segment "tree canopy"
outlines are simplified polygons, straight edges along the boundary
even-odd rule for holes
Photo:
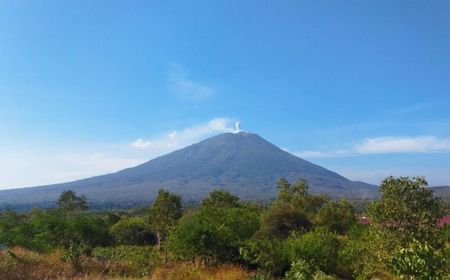
[[[397,178],[389,177],[382,181],[380,188],[380,199],[372,204],[369,211],[370,217],[375,227],[382,233],[394,240],[398,241],[399,245],[405,246],[414,240],[421,241],[436,242],[435,236],[437,229],[437,221],[443,214],[440,200],[433,196],[432,190],[425,188],[429,185],[423,177],[413,177],[415,178],[403,177]]]
[[[74,191],[68,190],[62,192],[57,202],[59,208],[64,211],[67,212],[80,211],[84,211],[88,209],[87,199],[84,195],[78,196],[77,195]]]

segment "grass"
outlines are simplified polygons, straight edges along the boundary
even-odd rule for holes
[[[191,264],[187,263],[177,263],[169,265],[163,267],[159,267],[155,269],[150,278],[150,280],[245,280],[251,278],[251,274],[246,270],[238,266],[234,265],[224,265],[216,267],[196,267]]]
[[[174,262],[164,265],[149,265],[149,269],[142,270],[142,263],[138,266],[134,263],[126,259],[130,256],[126,255],[122,261],[116,255],[114,260],[99,259],[91,257],[81,257],[76,264],[69,262],[63,260],[64,252],[60,250],[45,254],[41,254],[21,248],[17,247],[0,252],[0,275],[1,280],[14,280],[29,279],[52,280],[116,280],[120,279],[125,280],[135,280],[139,279],[154,280],[241,280],[251,279],[251,273],[241,267],[234,265],[225,265],[213,267],[196,266],[190,263]],[[120,248],[120,252],[124,252],[124,248]],[[140,275],[144,271],[146,275]]]

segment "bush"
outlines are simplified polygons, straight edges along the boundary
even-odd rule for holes
[[[251,237],[256,231],[259,225],[258,216],[255,212],[245,208],[211,208],[207,207],[202,209],[190,216],[186,216],[181,219],[177,228],[171,237],[171,250],[184,259],[191,260],[198,258],[208,262],[221,261],[236,261],[239,257],[239,247],[243,241]]]
[[[340,234],[347,232],[351,226],[355,224],[355,216],[353,206],[346,200],[341,200],[339,201],[330,201],[328,202],[320,208],[316,216],[316,221],[317,225],[324,227],[333,232],[342,233]]]
[[[289,236],[292,231],[307,231],[313,226],[302,209],[294,208],[287,204],[277,204],[273,206],[263,214],[261,224],[261,228],[258,234],[262,236],[278,238],[283,239]]]
[[[116,244],[127,245],[152,245],[156,243],[155,237],[150,228],[149,224],[145,222],[145,220],[139,217],[131,217],[123,219],[116,223],[110,228],[110,232],[114,239]]]
[[[123,245],[115,247],[97,247],[93,249],[92,256],[98,259],[106,259],[108,260],[122,262],[134,268],[132,269],[134,276],[142,276],[147,275],[155,265],[157,263],[159,263],[159,258],[158,254],[154,251],[152,247],[148,246],[130,246]]]
[[[65,238],[60,242],[64,245],[74,243],[82,244],[89,247],[102,246],[108,245],[112,242],[107,228],[104,220],[98,217],[92,215],[82,214],[78,214],[80,215],[75,215],[70,218],[66,220],[65,233]]]
[[[97,246],[102,246],[110,244],[111,240],[105,222],[100,218],[93,215],[85,214],[73,213],[67,216],[59,210],[51,209],[46,211],[34,210],[31,215],[29,222],[33,236],[33,243],[26,247],[42,251],[48,251],[59,246],[68,248],[75,243],[80,245],[92,247]]]
[[[240,249],[240,253],[243,259],[248,263],[255,266],[262,271],[266,278],[272,276],[282,276],[289,268],[289,262],[287,258],[283,249],[283,242],[277,239],[261,238],[254,237],[246,242]]]
[[[14,212],[15,211],[0,211],[0,243],[1,243],[7,246],[19,246],[29,248],[34,248],[38,249],[38,245],[33,238],[33,228],[29,221],[29,217],[26,215]]]
[[[332,276],[328,275],[323,272],[319,270],[318,272],[317,270],[313,276],[313,280],[335,280],[336,278]]]
[[[285,244],[288,257],[292,263],[301,259],[305,260],[315,269],[321,270],[328,273],[333,273],[336,268],[338,255],[339,243],[336,234],[329,232],[323,229],[317,229],[314,231],[303,234],[294,233],[287,239]]]
[[[285,280],[332,280],[337,279],[332,276],[328,275],[323,272],[319,270],[314,271],[314,269],[309,263],[304,260],[301,259],[292,263],[291,268],[286,274]]]
[[[285,280],[308,280],[312,279],[313,273],[313,269],[310,264],[305,261],[304,262],[303,258],[292,263],[290,270],[286,273],[286,275]]]
[[[377,271],[383,270],[384,264],[379,261],[380,249],[377,243],[376,237],[372,232],[369,227],[361,225],[356,225],[351,228],[346,236],[340,239],[340,246],[338,256],[338,264],[337,273],[341,276],[347,279],[348,278],[371,279]]]
[[[209,193],[208,197],[204,199],[201,203],[203,207],[214,207],[218,208],[223,207],[238,207],[239,205],[239,197],[235,196],[228,192],[222,189],[218,189],[220,190],[213,190],[213,191]]]
[[[409,247],[400,249],[391,259],[388,266],[394,274],[398,275],[402,279],[413,279],[420,280],[437,279],[435,280],[445,279],[446,275],[445,266],[446,265],[445,260],[441,253],[426,243],[413,242]]]

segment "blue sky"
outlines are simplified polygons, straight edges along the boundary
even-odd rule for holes
[[[61,182],[119,170],[219,133],[232,130],[233,123],[239,120],[245,130],[257,133],[280,147],[355,180],[377,183],[387,175],[424,175],[433,185],[450,183],[450,5],[447,1],[83,1],[0,1],[0,189]]]

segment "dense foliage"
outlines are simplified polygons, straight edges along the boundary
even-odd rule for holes
[[[181,220],[177,229],[173,234],[173,240],[172,249],[181,257],[189,260],[202,259],[208,262],[225,261],[235,261],[239,259],[239,248],[242,242],[250,238],[257,230],[259,226],[258,215],[249,209],[242,207],[210,207],[206,206],[190,216],[186,216]]]
[[[278,196],[270,205],[244,202],[235,196],[222,189],[213,191],[199,204],[183,208],[180,196],[161,189],[154,202],[146,207],[127,210],[102,212],[89,212],[87,199],[71,191],[63,192],[56,207],[44,210],[36,209],[26,213],[7,211],[0,212],[0,275],[15,275],[5,279],[26,279],[48,270],[48,274],[41,279],[55,279],[57,274],[66,279],[91,271],[121,277],[142,277],[150,274],[155,279],[212,279],[216,278],[201,278],[204,272],[225,279],[284,279],[288,280],[329,279],[448,279],[450,259],[450,225],[438,226],[438,220],[448,209],[426,189],[427,182],[422,178],[396,178],[390,177],[383,181],[380,191],[380,199],[367,207],[358,202],[359,212],[355,210],[352,203],[346,200],[337,201],[309,193],[307,181],[301,180],[292,184],[282,178],[278,183]],[[49,260],[64,268],[58,269],[49,269]],[[225,273],[217,268],[231,266]],[[2,253],[2,245],[11,248]],[[199,267],[209,268],[200,272]]]
[[[385,238],[394,241],[399,245],[406,246],[414,240],[422,241],[435,242],[436,231],[439,218],[443,216],[442,205],[439,199],[433,196],[432,190],[426,188],[428,185],[425,179],[421,177],[416,177],[411,179],[407,177],[396,178],[392,177],[388,177],[382,183],[380,187],[380,200],[373,203],[370,209],[370,216],[373,224]]]

